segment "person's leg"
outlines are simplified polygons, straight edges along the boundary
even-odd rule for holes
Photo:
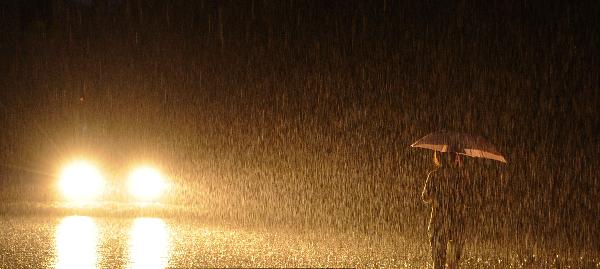
[[[448,258],[448,269],[454,269],[458,268],[459,263],[462,256],[463,248],[464,244],[464,240],[462,236],[456,236],[451,240],[449,242],[449,247],[451,250],[449,254],[447,254],[452,256]]]
[[[449,240],[447,244],[447,269],[453,269],[457,268],[456,254],[455,245],[456,244],[454,240]]]
[[[430,238],[431,247],[433,264],[433,269],[444,269],[446,261],[446,246],[448,241],[446,236],[442,235],[438,232],[433,234]]]

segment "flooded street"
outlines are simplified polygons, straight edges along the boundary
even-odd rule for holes
[[[3,235],[0,239],[0,268],[188,268],[241,267],[327,267],[387,268],[428,268],[428,246],[426,240],[411,240],[398,234],[382,234],[378,235],[328,230],[312,231],[296,231],[276,229],[269,230],[253,228],[246,229],[229,226],[219,227],[183,220],[152,218],[95,218],[83,216],[53,217],[1,217],[0,228]],[[585,252],[579,252],[580,257],[566,257],[527,253],[519,253],[518,248],[505,248],[498,246],[471,245],[466,246],[463,268],[564,268],[600,268],[598,256],[585,256]]]

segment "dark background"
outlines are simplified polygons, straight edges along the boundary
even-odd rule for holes
[[[135,160],[151,160],[160,164],[178,185],[177,201],[217,218],[254,223],[308,227],[329,226],[373,232],[385,229],[423,236],[429,208],[418,200],[427,171],[432,169],[431,152],[408,147],[411,143],[430,132],[445,129],[481,134],[493,142],[508,159],[508,165],[482,160],[469,160],[468,165],[477,179],[471,184],[472,232],[479,239],[516,238],[542,243],[556,240],[563,246],[599,244],[600,184],[598,176],[600,83],[599,72],[600,25],[596,21],[600,11],[600,2],[555,3],[543,1],[494,1],[483,4],[466,1],[355,1],[252,0],[246,1],[38,0],[10,1],[0,3],[0,180],[2,204],[17,200],[52,201],[53,174],[60,160],[79,154],[96,159],[105,170],[116,171]]]

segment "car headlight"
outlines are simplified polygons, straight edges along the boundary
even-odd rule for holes
[[[130,194],[139,200],[144,201],[149,201],[154,200],[158,198],[163,194],[166,189],[167,185],[163,177],[160,172],[153,168],[147,166],[143,166],[133,170],[129,176],[128,183],[128,187]]]
[[[77,161],[65,167],[60,176],[59,186],[61,193],[67,198],[74,201],[87,201],[95,198],[103,192],[104,186],[104,180],[99,170],[92,165],[84,161]]]

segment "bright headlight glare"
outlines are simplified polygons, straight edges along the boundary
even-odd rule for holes
[[[145,201],[152,200],[157,198],[162,195],[167,186],[163,177],[157,170],[147,166],[143,166],[136,169],[130,174],[128,181],[128,188],[130,193],[136,198]]]
[[[69,199],[81,201],[82,200],[89,200],[94,198],[101,194],[104,188],[104,184],[102,176],[98,169],[84,161],[77,161],[64,168],[61,174],[59,186],[63,195]]]

